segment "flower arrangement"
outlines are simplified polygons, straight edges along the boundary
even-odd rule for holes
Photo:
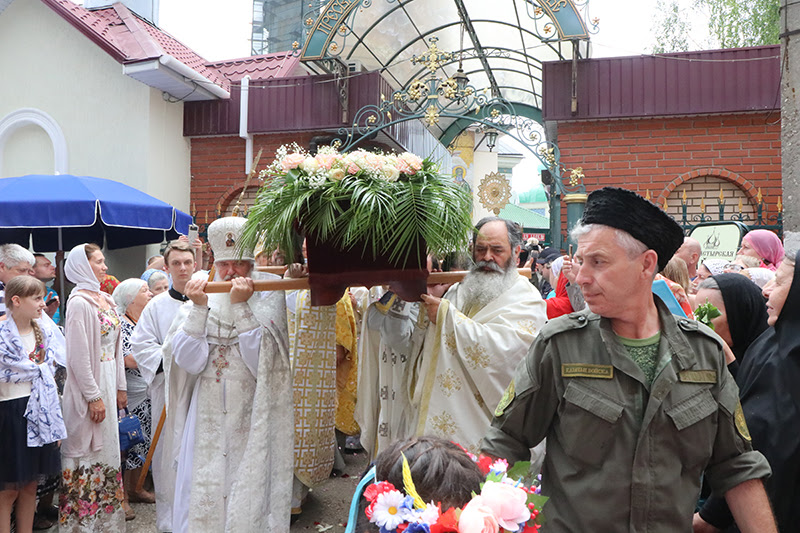
[[[386,250],[392,263],[402,268],[410,260],[423,259],[428,251],[419,247],[424,246],[436,254],[465,248],[468,235],[472,228],[469,195],[449,178],[440,176],[434,163],[410,153],[395,154],[375,153],[362,150],[341,154],[333,147],[321,147],[314,156],[294,144],[278,148],[275,161],[259,174],[264,183],[258,194],[256,204],[249,212],[243,236],[243,246],[253,246],[260,240],[287,251],[293,249],[297,231],[324,241],[331,241],[342,250],[363,246],[363,254],[375,258]]]
[[[494,460],[485,456],[478,458],[469,454],[487,474],[485,482],[481,484],[481,493],[473,496],[463,509],[451,508],[442,513],[441,505],[433,502],[425,503],[415,489],[407,460],[403,457],[403,478],[405,494],[386,481],[374,483],[365,490],[364,495],[370,503],[365,512],[368,519],[380,528],[380,533],[498,533],[502,532],[519,533],[532,533],[539,530],[543,518],[539,512],[548,498],[541,495],[538,481],[527,487],[522,482],[530,467],[529,462],[518,462],[510,470],[506,460]]]

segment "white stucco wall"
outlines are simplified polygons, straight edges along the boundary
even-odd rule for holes
[[[46,6],[38,0],[15,0],[0,15],[0,71],[4,80],[0,87],[0,120],[19,109],[31,108],[49,115],[63,131],[68,159],[68,173],[113,179],[134,187],[188,212],[190,184],[190,144],[182,135],[183,103],[166,103],[160,92],[124,75],[122,65]],[[53,150],[43,148],[47,138],[38,127],[25,127],[17,130],[5,143],[0,159],[0,178],[33,173],[54,173]],[[110,253],[109,260],[118,278],[140,274],[147,252],[143,246],[125,253]]]

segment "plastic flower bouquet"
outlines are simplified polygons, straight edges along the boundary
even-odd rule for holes
[[[399,267],[424,265],[426,252],[442,253],[465,248],[468,235],[472,228],[469,195],[448,178],[440,175],[434,163],[409,153],[397,154],[374,153],[362,150],[340,155],[333,147],[323,147],[313,156],[296,145],[278,149],[276,160],[259,175],[266,180],[258,194],[255,206],[250,210],[244,234],[245,244],[254,245],[259,239],[288,251],[295,245],[296,233],[331,244],[342,250],[357,249],[365,260],[387,254],[391,265]]]
[[[451,508],[442,513],[441,505],[433,502],[424,502],[415,489],[408,464],[404,456],[403,469],[404,487],[401,491],[385,480],[374,484],[365,489],[364,496],[370,503],[365,512],[370,522],[378,526],[381,533],[502,533],[533,533],[539,530],[543,519],[540,513],[542,507],[548,498],[541,494],[537,482],[527,487],[522,483],[530,467],[529,462],[518,462],[509,470],[506,460],[494,460],[485,456],[474,458],[483,471],[488,468],[486,480],[481,486],[481,494],[475,494],[463,509]]]

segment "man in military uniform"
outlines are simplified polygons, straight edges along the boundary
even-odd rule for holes
[[[604,188],[589,195],[582,223],[572,232],[577,241],[577,280],[589,309],[552,320],[542,330],[516,372],[495,413],[494,421],[481,446],[485,453],[513,461],[529,459],[529,449],[547,437],[547,451],[543,468],[543,493],[551,498],[545,506],[546,532],[621,531],[689,531],[703,473],[717,492],[725,494],[741,531],[775,532],[776,528],[761,479],[769,475],[769,465],[760,453],[753,451],[733,379],[726,369],[721,339],[709,329],[696,322],[671,315],[664,304],[651,293],[652,280],[683,242],[682,229],[659,208],[628,190]]]

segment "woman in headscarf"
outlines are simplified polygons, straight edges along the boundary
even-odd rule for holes
[[[151,403],[147,395],[147,383],[143,377],[133,356],[131,338],[134,329],[145,306],[152,297],[147,283],[141,279],[131,278],[119,283],[112,296],[116,304],[116,311],[121,320],[122,352],[125,362],[129,411],[138,418],[141,424],[145,441],[128,450],[124,462],[123,486],[125,494],[125,508],[127,517],[135,516],[133,510],[126,504],[130,501],[148,503],[155,503],[154,495],[144,490],[136,492],[135,487],[140,475],[150,445],[151,425]]]
[[[704,280],[700,285],[695,300],[697,305],[701,305],[708,301],[718,309],[721,315],[711,320],[715,331],[731,349],[736,361],[728,361],[728,369],[735,376],[746,351],[755,339],[759,337],[767,328],[767,315],[766,302],[759,288],[744,276],[732,273],[723,273]]]
[[[777,235],[769,230],[757,229],[749,232],[744,236],[738,254],[758,258],[761,262],[761,266],[769,269],[775,271],[780,264],[784,257],[784,247]]]
[[[69,297],[66,316],[67,374],[63,397],[63,413],[68,435],[62,446],[62,488],[60,500],[60,532],[125,532],[125,527],[117,411],[127,405],[125,368],[121,347],[120,322],[112,297],[99,289],[107,270],[102,251],[95,244],[79,244],[71,250],[65,264],[65,276],[76,286]]]
[[[800,526],[800,425],[800,304],[800,277],[795,266],[800,258],[799,254],[785,257],[777,271],[775,283],[764,290],[764,296],[768,297],[767,308],[769,327],[750,346],[742,359],[736,378],[740,393],[742,421],[736,416],[738,431],[747,438],[752,438],[753,448],[765,455],[772,469],[772,475],[765,479],[765,485],[780,532],[796,532]],[[719,496],[709,500],[700,512],[702,519],[721,529],[728,527],[732,522],[723,497]]]
[[[155,296],[169,289],[169,280],[166,273],[164,271],[155,269],[148,269],[142,274],[141,279],[146,282],[152,295]]]

